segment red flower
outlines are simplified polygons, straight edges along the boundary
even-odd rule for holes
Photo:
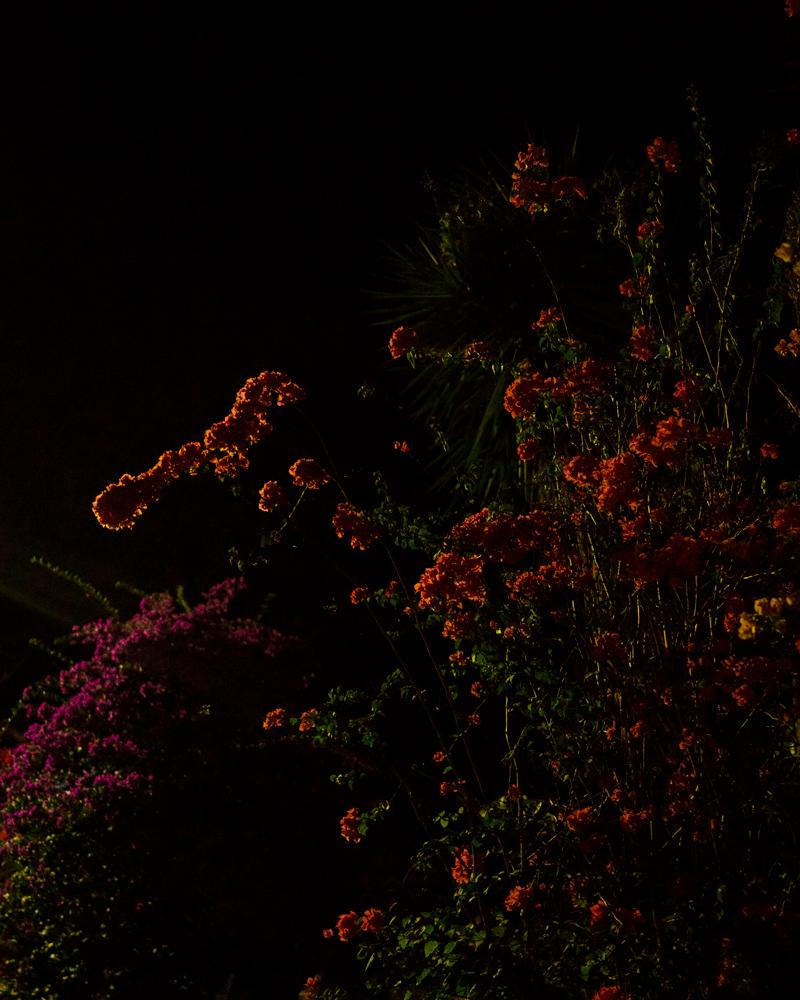
[[[778,459],[780,455],[780,448],[776,443],[764,442],[760,448],[760,453],[763,458],[768,459]]]
[[[350,598],[351,604],[356,605],[364,603],[369,599],[371,592],[368,586],[358,586],[351,591]]]
[[[787,143],[794,145],[800,144],[800,129],[796,128],[787,129],[785,136]],[[795,0],[798,4],[798,9],[800,9],[800,0]]]
[[[332,519],[332,524],[338,538],[344,538],[346,533],[350,532],[352,536],[350,540],[351,547],[364,551],[380,537],[380,528],[363,513],[348,502],[338,504],[336,512]]]
[[[539,330],[556,323],[561,319],[561,310],[556,307],[549,307],[541,310],[537,320],[531,324],[531,330]]]
[[[401,358],[407,354],[411,349],[417,345],[419,338],[417,331],[402,325],[393,331],[388,344],[388,348],[392,358],[396,360]]]
[[[663,232],[665,226],[658,220],[649,220],[640,224],[637,230],[637,240],[644,241],[652,238]]]
[[[591,1000],[630,1000],[630,995],[623,992],[622,988],[618,986],[603,986],[594,994]]]
[[[456,853],[454,859],[454,863],[451,869],[451,874],[455,882],[459,884],[466,884],[470,882],[474,875],[477,867],[477,862],[475,857],[470,849],[466,847],[462,847]]]
[[[674,141],[668,141],[661,137],[656,137],[651,144],[646,147],[647,158],[656,166],[659,162],[663,163],[664,170],[669,173],[677,173],[680,161],[680,155],[677,143]]]
[[[259,502],[258,506],[259,510],[268,513],[276,511],[281,507],[287,506],[288,500],[286,493],[280,484],[277,481],[271,480],[264,483],[259,492]]]
[[[303,989],[301,990],[300,995],[301,1000],[312,1000],[318,996],[321,983],[321,976],[318,974],[308,978]]]
[[[382,911],[376,908],[370,908],[363,913],[361,920],[361,930],[365,932],[376,932],[382,929],[385,925],[385,917]]]
[[[520,461],[525,462],[530,461],[539,455],[542,451],[542,445],[534,439],[529,439],[518,444],[517,449],[517,453]]]
[[[633,332],[630,339],[630,349],[632,357],[638,360],[647,361],[651,359],[654,355],[654,332],[653,328],[647,325],[641,324],[634,328]]]
[[[276,708],[267,713],[262,723],[262,728],[266,730],[283,727],[287,719],[287,711],[283,708]]]
[[[457,608],[464,608],[466,601],[480,606],[487,601],[488,596],[483,577],[483,560],[478,556],[463,556],[453,553],[444,553],[439,556],[434,566],[425,570],[414,588],[419,594],[419,605],[421,609],[438,606],[444,604]]]
[[[363,839],[358,827],[360,817],[359,810],[355,807],[351,807],[339,821],[340,827],[341,835],[348,843],[358,843]]]
[[[339,917],[336,924],[339,940],[344,942],[348,941],[358,933],[360,929],[360,919],[358,915],[355,911],[350,911],[349,913],[343,914]]]
[[[534,890],[532,886],[524,886],[518,885],[511,889],[505,899],[505,909],[510,912],[526,908],[530,902],[534,894]]]
[[[313,730],[316,726],[316,722],[318,714],[318,709],[312,708],[302,713],[299,719],[298,730],[301,732],[307,732]]]
[[[289,469],[289,474],[292,478],[295,485],[305,488],[316,490],[331,481],[330,475],[314,458],[300,458],[295,461]]]
[[[800,16],[800,0],[785,0],[785,10],[788,17]]]

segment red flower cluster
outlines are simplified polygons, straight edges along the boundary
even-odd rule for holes
[[[462,609],[469,603],[480,606],[486,603],[488,597],[483,576],[483,559],[478,556],[461,556],[455,553],[443,553],[437,559],[434,565],[425,570],[414,588],[419,594],[419,607],[438,609],[445,605],[449,607]]]
[[[663,163],[664,170],[669,173],[677,173],[680,162],[680,155],[678,146],[675,141],[668,141],[661,137],[656,137],[651,144],[646,147],[646,152],[648,160],[654,165],[658,165],[659,162]]]
[[[785,10],[788,17],[800,16],[800,0],[785,0]]]
[[[637,229],[637,239],[640,241],[645,241],[661,234],[664,230],[664,224],[660,221],[655,219],[642,222]]]
[[[531,461],[539,455],[542,451],[542,445],[534,439],[528,439],[519,443],[517,447],[517,453],[520,461],[525,462]]]
[[[590,1000],[631,1000],[630,996],[623,991],[621,987],[615,985],[613,986],[602,986],[593,996]]]
[[[780,356],[785,357],[789,355],[796,357],[800,356],[800,329],[794,329],[790,332],[788,340],[784,338],[778,341],[774,349]]]
[[[332,518],[332,524],[338,538],[344,538],[347,533],[351,534],[350,543],[352,548],[357,548],[364,551],[380,537],[380,527],[372,521],[362,512],[358,510],[349,502],[337,504],[336,512]]]
[[[685,453],[691,444],[700,440],[702,436],[700,427],[685,417],[675,415],[657,422],[654,435],[650,435],[648,431],[640,430],[630,439],[629,446],[632,452],[638,455],[646,462],[655,468],[662,466],[673,468],[677,466],[679,460]]]
[[[635,327],[630,339],[630,351],[633,358],[642,361],[646,361],[651,360],[654,355],[654,346],[655,332],[652,327],[644,324],[640,324]]]
[[[258,509],[264,512],[270,513],[288,505],[288,498],[282,486],[276,481],[271,480],[264,483],[259,492],[259,500]]]
[[[583,181],[573,176],[561,176],[550,182],[545,177],[545,173],[549,166],[548,154],[543,147],[529,144],[527,150],[519,153],[515,162],[515,170],[512,174],[512,192],[509,200],[515,207],[524,209],[532,215],[550,210],[553,202],[573,197],[587,198],[587,190]]]
[[[355,587],[351,592],[350,597],[351,604],[357,605],[367,602],[371,593],[370,588],[364,585]]]
[[[451,875],[455,882],[459,884],[466,884],[470,882],[476,870],[476,859],[471,850],[467,847],[463,847],[456,851],[454,859],[454,863],[451,869]]]
[[[262,728],[266,730],[283,727],[286,723],[287,719],[287,713],[285,708],[276,708],[267,713],[262,723]]]
[[[487,507],[468,517],[448,533],[447,543],[482,552],[491,563],[515,564],[536,549],[557,545],[558,535],[553,517],[538,510],[520,515],[505,513],[494,513]]]
[[[105,528],[116,530],[131,528],[136,520],[150,504],[157,501],[166,487],[184,474],[195,475],[208,456],[200,442],[190,442],[177,450],[164,452],[154,466],[144,472],[134,476],[125,473],[118,482],[109,485],[94,501],[92,509],[99,523]]]
[[[116,483],[108,485],[95,499],[92,509],[100,525],[112,530],[129,529],[150,504],[157,501],[167,486],[185,474],[196,475],[204,463],[212,464],[218,477],[236,475],[247,469],[249,462],[247,455],[249,448],[273,430],[265,415],[267,407],[297,402],[304,398],[304,390],[281,372],[266,371],[248,380],[238,392],[232,409],[226,417],[205,431],[202,443],[198,441],[188,442],[176,450],[164,452],[153,467],[137,475],[124,474]]]
[[[534,890],[532,886],[524,886],[518,885],[511,889],[505,899],[505,909],[509,912],[525,909],[530,903],[534,894]]]
[[[548,393],[555,399],[563,399],[577,396],[590,400],[596,399],[602,392],[614,370],[613,363],[590,358],[567,369],[562,376],[548,376],[535,372],[519,377],[507,387],[504,397],[504,408],[515,419],[524,419],[532,415],[539,398],[543,393]]]
[[[313,458],[299,458],[289,467],[289,474],[296,486],[316,490],[331,481],[331,475]]]
[[[401,325],[392,332],[388,345],[389,351],[393,359],[397,360],[403,357],[414,347],[418,344],[419,338],[418,332],[411,328]]]
[[[541,310],[537,320],[531,324],[531,330],[540,330],[545,328],[560,321],[562,315],[561,310],[557,307],[549,307]]]
[[[348,843],[358,843],[363,839],[358,827],[360,817],[359,810],[355,807],[351,807],[339,821],[340,827],[341,835]]]

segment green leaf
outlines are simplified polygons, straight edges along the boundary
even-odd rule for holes
[[[434,940],[430,940],[425,942],[424,949],[424,954],[426,958],[432,954],[439,948],[439,943]]]

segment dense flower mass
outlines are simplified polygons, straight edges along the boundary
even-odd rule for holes
[[[249,468],[249,450],[272,431],[272,424],[265,418],[269,407],[287,405],[301,401],[306,394],[302,388],[281,372],[265,371],[247,381],[238,392],[233,406],[228,415],[205,431],[202,443],[197,441],[188,442],[177,449],[164,452],[150,469],[136,475],[125,474],[116,482],[108,485],[95,499],[91,509],[101,526],[111,530],[130,529],[145,510],[160,499],[166,487],[185,475],[196,475],[205,464],[211,467],[219,478],[237,476]]]
[[[332,523],[337,537],[342,539],[349,533],[351,548],[357,548],[363,551],[370,547],[381,536],[380,526],[368,516],[348,502],[338,504],[332,519]]]
[[[419,607],[423,609],[433,607],[463,608],[469,604],[480,605],[485,603],[488,596],[483,576],[483,560],[478,556],[461,556],[453,552],[441,554],[433,566],[425,570],[414,588],[419,595]]]
[[[289,467],[289,473],[295,485],[300,487],[317,490],[331,481],[331,475],[313,458],[299,458]]]

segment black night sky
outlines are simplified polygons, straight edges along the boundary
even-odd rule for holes
[[[414,240],[415,227],[432,216],[425,180],[499,161],[509,171],[517,150],[532,140],[568,150],[578,135],[578,161],[589,174],[616,156],[632,155],[654,136],[685,129],[685,86],[699,85],[724,152],[768,124],[795,125],[798,92],[781,0],[758,0],[735,14],[729,3],[499,3],[474,16],[461,4],[434,1],[424,9],[392,2],[365,8],[304,1],[270,9],[264,3],[112,3],[33,10],[2,31],[3,74],[0,173],[0,312],[3,487],[0,493],[0,645],[7,679],[26,655],[26,637],[93,612],[28,563],[36,553],[104,585],[122,576],[145,587],[179,583],[196,537],[164,543],[152,524],[126,537],[104,533],[91,517],[90,502],[108,481],[143,468],[226,413],[243,379],[266,368],[283,369],[333,405],[346,407],[364,373],[385,360],[385,333],[371,326],[369,289],[381,286],[389,269],[387,247]]]

